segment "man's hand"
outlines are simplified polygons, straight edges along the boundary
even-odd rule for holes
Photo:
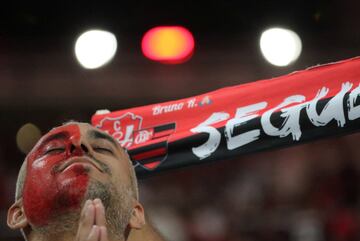
[[[82,210],[79,224],[78,231],[76,237],[76,241],[108,241],[108,236],[107,232],[105,214],[105,210],[103,205],[100,199],[96,199],[94,200],[88,200],[86,201]]]

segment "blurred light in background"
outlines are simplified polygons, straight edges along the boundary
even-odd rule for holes
[[[150,29],[144,36],[141,43],[143,54],[148,58],[152,60],[157,61],[164,63],[171,64],[177,64],[182,63],[190,59],[194,50],[194,40],[193,36],[190,31],[183,27],[179,26],[161,26]]]
[[[296,33],[292,31],[287,29],[277,28],[272,28],[263,32],[260,39],[260,48],[263,55],[267,61],[274,65],[279,66],[286,66],[295,61],[299,57],[302,48],[302,44],[300,38]]]
[[[24,125],[17,131],[16,138],[17,145],[21,152],[25,154],[27,154],[33,147],[40,138],[41,136],[41,132],[39,128],[35,125],[31,123],[28,123]]]
[[[107,63],[114,57],[117,47],[117,41],[115,35],[107,31],[97,30],[91,30],[85,32],[79,36],[76,42],[75,47],[75,53],[76,57],[79,62],[84,68],[91,69],[99,68]]]

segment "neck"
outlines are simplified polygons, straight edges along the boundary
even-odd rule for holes
[[[58,216],[56,221],[52,222],[46,226],[34,228],[25,232],[27,233],[28,241],[62,241],[77,240],[76,237],[77,236],[79,219],[80,214],[75,212],[73,213],[61,216]],[[108,241],[125,241],[128,239],[121,235],[115,234],[110,231],[114,229],[108,229]]]
[[[57,234],[47,234],[32,232],[28,237],[28,241],[63,241],[76,240],[76,235],[75,235],[72,233],[62,233],[61,235]],[[109,237],[108,241],[126,241],[125,239],[121,239]]]
[[[29,237],[28,241],[60,241],[71,240],[75,240],[75,236],[72,234],[67,233],[60,235],[62,236],[52,234],[34,233],[32,233]]]

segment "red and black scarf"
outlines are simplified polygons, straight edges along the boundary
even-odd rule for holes
[[[291,145],[333,135],[350,133],[360,129],[360,57],[315,67],[276,78],[221,89],[194,97],[106,113],[97,113],[92,118],[93,125],[106,131],[127,148],[136,168],[137,174],[141,176],[179,167],[232,158],[244,153],[256,152],[267,149]]]

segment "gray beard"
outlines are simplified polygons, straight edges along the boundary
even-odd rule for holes
[[[90,185],[88,191],[85,197],[85,200],[98,198],[102,200],[103,204],[104,204],[108,231],[110,237],[124,239],[125,232],[129,222],[131,215],[132,210],[131,205],[132,196],[130,188],[123,185],[120,188],[120,192],[116,190],[113,184],[104,184],[99,182],[95,182]]]
[[[112,183],[104,184],[97,181],[91,181],[88,189],[81,206],[81,208],[87,199],[93,200],[97,198],[101,199],[105,208],[105,213],[106,217],[108,234],[110,239],[125,240],[126,231],[131,215],[132,207],[131,209],[132,197],[132,193],[130,188],[123,185],[117,191]],[[77,232],[81,211],[80,209],[76,211],[73,210],[68,213],[56,216],[55,214],[53,220],[48,225],[41,227],[33,227],[34,231],[36,231],[46,240],[45,236],[60,237],[64,235],[65,233],[72,236],[75,236]]]

